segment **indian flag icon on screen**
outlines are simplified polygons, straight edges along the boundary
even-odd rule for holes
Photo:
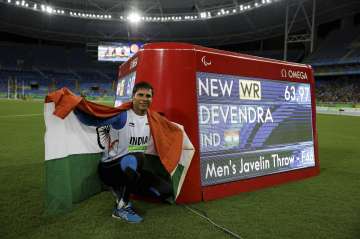
[[[240,138],[239,134],[239,130],[235,129],[237,130],[226,130],[224,133],[224,138],[225,146],[230,147],[239,146]]]

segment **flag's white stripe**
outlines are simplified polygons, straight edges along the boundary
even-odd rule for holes
[[[77,154],[98,153],[103,151],[100,148],[97,143],[97,139],[96,128],[88,126],[82,124],[72,112],[64,119],[62,119],[54,115],[53,114],[55,107],[53,102],[44,104],[44,115],[46,128],[45,137],[45,160],[49,160],[53,159],[62,158],[70,155]]]

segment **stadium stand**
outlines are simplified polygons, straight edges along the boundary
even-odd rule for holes
[[[304,61],[316,66],[327,65],[341,64],[352,63],[356,63],[360,61],[360,48],[359,50],[360,27],[349,27],[351,28],[342,29],[331,32],[328,37],[319,44],[320,45],[316,51]]]
[[[77,47],[65,42],[61,44],[50,42],[44,43],[38,39],[28,44],[26,39],[22,42],[0,41],[0,85],[0,97],[8,97],[8,91],[13,92],[16,87],[18,95],[24,94],[33,97],[42,97],[50,91],[66,86],[76,93],[92,97],[113,96],[114,86],[118,64],[98,62],[90,57],[84,44]],[[287,60],[293,62],[300,62],[313,65],[317,83],[318,102],[341,101],[358,102],[357,93],[357,81],[360,77],[360,34],[359,13],[335,19],[339,24],[333,27],[325,34],[317,38],[315,50],[312,54],[308,55],[308,49],[302,45],[288,49]],[[283,46],[281,42],[282,37],[278,37],[278,32],[272,38],[256,40],[238,43],[211,46],[216,48],[269,58],[283,60]],[[339,92],[345,92],[349,90],[354,91],[342,97]],[[341,82],[348,82],[352,87],[344,87]],[[256,22],[257,27],[269,22]],[[333,88],[338,86],[338,90]]]
[[[353,26],[347,28],[341,29],[331,32],[327,38],[320,44],[318,48],[305,62],[310,62],[314,65],[324,65],[342,63],[349,63],[354,61],[356,62],[360,55],[352,54],[356,52],[352,46],[353,42],[356,42],[360,34],[360,27]]]
[[[93,62],[86,53],[85,49],[79,48],[68,49],[63,46],[31,45],[27,45],[8,43],[2,43],[0,46],[0,53],[3,57],[0,60],[0,84],[1,96],[8,96],[8,91],[13,92],[16,86],[18,95],[25,95],[28,97],[42,97],[50,91],[66,86],[76,93],[83,93],[83,95],[96,96],[112,96],[112,91],[113,82],[116,78],[116,67],[113,65],[109,65]]]
[[[316,96],[318,102],[345,103],[352,103],[356,104],[360,102],[360,86],[358,77],[345,76],[335,77],[330,76],[330,77],[321,78],[316,81]]]
[[[312,54],[305,58],[304,63],[312,65],[314,69],[316,82],[316,91],[317,103],[321,104],[323,103],[331,105],[337,103],[352,103],[356,106],[360,101],[359,94],[360,96],[360,26],[355,24],[351,23],[331,31],[322,39],[319,39],[318,46]]]

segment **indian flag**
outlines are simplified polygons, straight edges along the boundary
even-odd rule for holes
[[[103,152],[98,143],[98,138],[96,130],[96,124],[103,124],[115,120],[119,112],[130,107],[127,105],[114,108],[93,103],[73,94],[68,89],[64,88],[48,95],[44,107],[44,116],[46,128],[45,137],[45,160],[46,182],[46,211],[50,214],[65,212],[71,210],[74,204],[82,201],[102,191],[102,184],[97,173],[97,168]],[[182,126],[168,121],[158,114],[149,112],[148,117],[157,152],[161,160],[145,163],[145,167],[162,175],[166,175],[172,182],[175,202],[179,194],[194,153],[194,148]],[[88,124],[80,119],[78,112],[92,119],[92,123]]]

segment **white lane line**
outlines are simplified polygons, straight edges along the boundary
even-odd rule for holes
[[[30,117],[37,116],[41,116],[44,114],[21,114],[17,115],[6,115],[0,116],[0,118],[4,118],[19,117]]]

